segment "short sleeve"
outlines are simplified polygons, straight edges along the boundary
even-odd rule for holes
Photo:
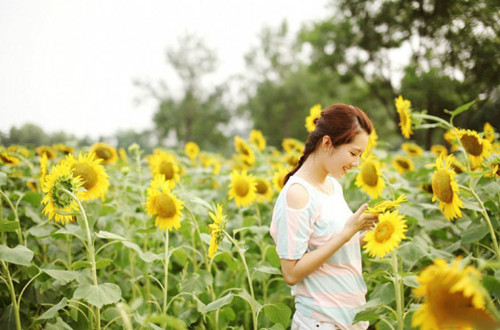
[[[313,232],[313,210],[312,203],[308,203],[306,207],[298,210],[287,207],[285,201],[281,199],[281,203],[276,204],[273,214],[270,233],[274,240],[276,245],[276,249],[278,256],[282,259],[296,260],[301,258],[307,250],[308,246],[308,242]]]

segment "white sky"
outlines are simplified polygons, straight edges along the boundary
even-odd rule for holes
[[[244,53],[257,44],[257,36],[263,26],[276,27],[286,18],[294,34],[302,23],[328,17],[327,0],[161,0],[0,0],[0,131],[7,133],[12,126],[18,127],[28,122],[38,125],[49,133],[62,130],[80,137],[87,135],[93,138],[103,135],[110,135],[121,129],[133,129],[138,131],[151,127],[155,104],[151,102],[136,107],[133,100],[144,93],[131,82],[136,79],[155,82],[162,79],[172,87],[176,80],[169,79],[171,72],[166,64],[165,49],[177,45],[178,37],[188,32],[203,38],[208,47],[215,51],[219,60],[217,75],[221,80],[230,75],[244,71]]]

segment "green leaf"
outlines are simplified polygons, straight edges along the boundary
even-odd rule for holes
[[[205,292],[206,288],[212,284],[213,280],[212,276],[209,272],[204,270],[200,270],[199,273],[193,273],[188,275],[184,278],[180,284],[180,292],[200,293]]]
[[[380,304],[390,305],[395,299],[394,288],[393,283],[383,283],[385,284],[378,285],[374,290],[370,297],[370,300],[379,298],[377,299],[382,303]]]
[[[104,283],[96,286],[91,284],[84,284],[77,288],[74,293],[73,298],[76,299],[83,299],[91,304],[96,306],[100,308],[104,305],[116,303],[121,299],[121,290],[119,286],[115,284],[109,283]]]
[[[214,209],[208,202],[202,199],[195,196],[193,196],[189,198],[189,201],[203,206],[209,210],[211,211],[215,211],[212,209]]]
[[[34,252],[22,245],[18,245],[14,248],[10,248],[4,245],[0,245],[0,260],[8,262],[14,264],[29,266],[32,259],[34,255]]]
[[[265,305],[264,304],[263,309],[266,315],[269,319],[271,321],[274,323],[278,323],[282,325],[283,325],[283,327],[287,328],[291,318],[291,311],[289,307],[281,303],[277,303],[279,304],[271,304]]]
[[[92,267],[90,262],[81,260],[74,262],[71,265],[71,269],[76,269],[86,268],[90,268]]]
[[[465,244],[479,241],[481,239],[486,235],[488,234],[489,230],[487,224],[484,222],[475,223],[473,222],[467,229],[467,230],[462,231],[462,244]]]
[[[405,285],[412,288],[416,288],[420,286],[420,284],[417,280],[417,276],[415,275],[411,275],[403,277],[403,281],[404,285]]]
[[[57,320],[56,323],[52,324],[46,324],[45,329],[46,330],[59,330],[63,329],[72,330],[74,329],[66,323],[59,317],[57,317],[56,320]]]
[[[16,329],[15,313],[12,304],[9,304],[4,310],[1,316],[0,321],[0,327],[3,329]],[[2,173],[1,171],[0,174]]]
[[[125,240],[125,238],[124,237],[110,232],[104,231],[99,231],[96,235],[97,237],[105,239],[110,239]]]
[[[41,238],[50,236],[52,232],[56,229],[55,227],[46,223],[43,223],[29,228],[26,232],[28,234],[32,236],[37,238]]]
[[[40,270],[47,274],[58,281],[62,285],[64,285],[78,278],[79,272],[73,271],[62,270],[54,269],[45,269],[41,268]]]
[[[137,244],[127,241],[121,241],[122,244],[127,247],[137,252],[140,258],[144,261],[148,263],[150,263],[156,260],[162,260],[163,258],[162,256],[154,253],[150,251],[143,253],[139,246]]]
[[[281,270],[277,268],[270,266],[266,266],[262,265],[262,266],[255,267],[254,270],[260,272],[268,274],[281,274]]]
[[[12,221],[1,219],[0,220],[0,232],[12,232],[16,231],[19,227],[19,223],[16,221]]]
[[[38,320],[50,319],[54,318],[57,314],[57,312],[67,306],[67,299],[66,297],[62,297],[64,298],[57,304],[53,306],[45,312],[40,316],[39,315]]]
[[[22,201],[28,202],[29,203],[35,207],[38,207],[40,204],[43,198],[42,194],[37,192],[29,191],[25,193],[26,194],[22,197]]]
[[[468,110],[476,101],[472,101],[470,102],[460,106],[454,110],[453,111],[445,110],[443,111],[449,114],[453,117],[454,117]]]
[[[222,307],[231,303],[234,297],[234,293],[229,293],[229,294],[210,303],[206,306],[202,312],[204,314],[212,311],[220,309]]]
[[[490,294],[498,299],[500,299],[500,279],[494,276],[488,275],[482,279],[482,283],[485,288]]]
[[[109,258],[101,258],[97,260],[96,261],[96,269],[103,269],[110,265],[112,262],[113,261]]]

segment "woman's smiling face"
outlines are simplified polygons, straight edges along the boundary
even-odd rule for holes
[[[327,172],[337,179],[341,179],[347,172],[349,170],[354,167],[358,167],[360,163],[360,158],[368,143],[369,137],[366,132],[362,131],[355,136],[351,142],[333,148],[330,141],[330,148],[327,156],[325,159],[325,168]]]

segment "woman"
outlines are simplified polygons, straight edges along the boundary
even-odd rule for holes
[[[361,305],[365,303],[366,286],[361,273],[361,258],[360,243],[364,236],[358,231],[369,229],[379,220],[377,215],[363,213],[368,204],[364,204],[353,214],[343,197],[342,187],[338,182],[351,168],[359,166],[360,157],[368,143],[369,135],[373,128],[371,121],[363,111],[355,107],[342,104],[335,104],[321,112],[321,116],[315,122],[316,128],[308,136],[303,153],[296,168],[285,176],[285,184],[276,201],[271,224],[270,232],[277,246],[277,252],[281,260],[281,268],[285,282],[292,287],[296,309],[292,322],[292,329],[366,329],[369,322],[362,322],[352,325],[353,320]]]

